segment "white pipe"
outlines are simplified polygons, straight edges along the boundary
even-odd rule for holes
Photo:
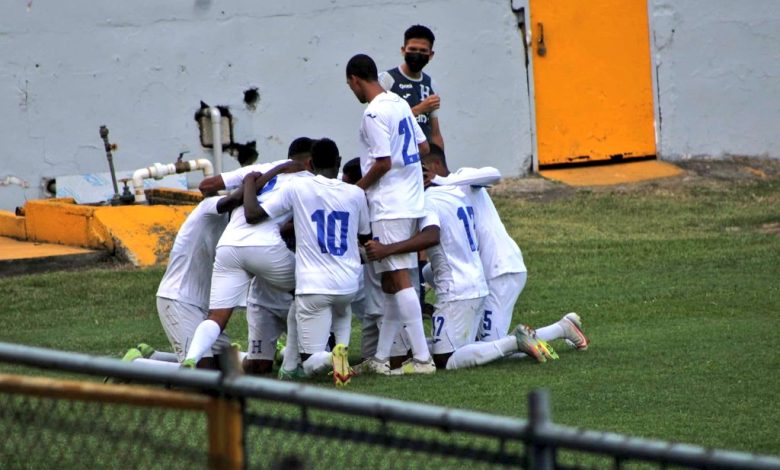
[[[222,143],[221,136],[222,138],[221,114],[218,108],[214,107],[210,107],[209,110],[212,128],[213,157],[214,163],[214,167],[219,175],[222,173]]]
[[[188,168],[177,171],[176,164],[167,164],[155,163],[151,166],[134,171],[132,178],[135,196],[135,202],[140,203],[146,202],[145,194],[143,184],[143,180],[153,178],[158,180],[168,175],[201,170],[205,178],[214,175],[214,169],[212,163],[207,159],[198,159],[183,162]]]
[[[29,188],[29,183],[13,175],[9,175],[2,180],[0,180],[0,186],[18,185],[23,188]]]

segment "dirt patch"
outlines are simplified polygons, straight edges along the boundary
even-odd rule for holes
[[[780,222],[775,222],[773,223],[763,224],[760,230],[763,233],[774,235],[780,235]]]
[[[744,157],[731,157],[723,159],[696,158],[670,162],[684,170],[681,174],[673,177],[628,184],[584,187],[575,188],[534,175],[520,178],[507,178],[490,190],[491,195],[516,198],[543,203],[569,197],[580,191],[622,193],[663,192],[671,192],[684,187],[704,187],[716,190],[730,185],[777,179],[780,179],[780,160],[775,159]],[[766,230],[775,230],[771,227]]]

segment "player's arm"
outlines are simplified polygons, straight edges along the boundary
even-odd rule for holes
[[[413,252],[418,252],[439,244],[440,240],[440,228],[436,225],[428,225],[410,239],[386,245],[383,244],[376,240],[370,240],[365,243],[366,254],[369,260],[374,261],[380,260],[392,255]]]
[[[356,184],[359,187],[364,190],[372,186],[385,174],[391,169],[391,158],[388,156],[376,158],[374,163],[369,170]]]
[[[446,177],[442,176],[434,176],[431,181],[434,185],[460,185],[483,186],[487,186],[498,183],[501,179],[501,173],[496,168],[490,167],[484,167],[480,168],[461,168],[456,174],[452,173]]]
[[[237,189],[231,192],[229,195],[222,198],[218,201],[216,206],[217,212],[221,214],[232,211],[233,209],[242,205],[243,201],[243,185]]]
[[[439,124],[439,121],[437,117],[431,116],[430,118],[431,126],[431,130],[430,141],[435,144],[439,146],[440,148],[444,149],[443,137],[442,137]]]
[[[251,173],[245,177],[243,198],[244,212],[247,223],[252,224],[260,223],[270,216],[259,203],[257,199],[257,195],[260,190],[266,186],[271,179],[282,173],[292,173],[305,170],[305,168],[301,163],[291,160],[279,165],[263,174],[257,173]]]
[[[202,180],[199,185],[199,189],[204,196],[211,196],[216,195],[218,191],[226,189],[224,181],[221,175],[216,175],[207,177]]]

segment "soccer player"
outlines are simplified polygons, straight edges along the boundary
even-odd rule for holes
[[[527,271],[521,251],[515,241],[509,236],[485,187],[497,183],[501,178],[500,172],[493,167],[475,168],[462,168],[453,173],[449,171],[444,150],[435,145],[431,145],[431,152],[424,157],[424,174],[426,182],[438,185],[459,185],[470,197],[479,222],[475,227],[479,244],[479,254],[487,281],[489,293],[485,300],[482,319],[479,326],[478,338],[483,341],[490,341],[506,336],[511,322],[515,304],[526,283]],[[572,312],[565,315],[558,323],[536,330],[537,338],[547,341],[563,337],[572,342],[577,349],[584,350],[588,348],[588,340],[582,331],[580,316]]]
[[[428,145],[422,132],[407,103],[395,93],[385,91],[378,83],[376,63],[369,56],[359,53],[351,58],[346,67],[347,83],[360,103],[369,103],[363,114],[360,130],[360,158],[363,176],[356,185],[366,191],[373,234],[383,243],[393,243],[411,238],[417,229],[418,219],[424,215],[424,200],[420,154],[428,153]],[[389,359],[394,339],[402,326],[408,336],[413,356],[406,365],[407,369],[419,373],[432,373],[436,370],[425,339],[419,301],[407,269],[418,267],[416,254],[405,253],[388,257],[374,265],[382,278],[382,287],[385,294],[383,320],[379,336],[376,355],[364,365],[363,369],[387,375],[391,374]]]
[[[333,140],[321,139],[313,144],[311,165],[316,176],[294,180],[258,205],[247,201],[243,207],[249,222],[259,221],[292,213],[296,236],[296,294],[294,304],[295,327],[288,330],[288,351],[298,346],[304,374],[309,377],[332,366],[335,384],[342,387],[348,383],[352,375],[347,359],[347,351],[351,330],[351,314],[350,305],[358,290],[362,270],[358,248],[358,238],[362,243],[371,237],[365,194],[359,188],[336,179],[340,163],[338,150]],[[295,371],[287,369],[289,362],[286,357],[279,376],[296,376]],[[337,343],[332,352],[327,352],[326,347],[332,329]],[[256,180],[256,187],[263,187],[267,181],[267,175]]]
[[[284,291],[293,290],[295,283],[294,269],[295,261],[293,253],[286,247],[278,228],[288,217],[274,218],[255,225],[246,219],[244,210],[237,208],[231,214],[230,221],[218,243],[212,278],[208,318],[199,324],[182,366],[191,368],[213,344],[228,322],[235,306],[239,305],[245,296],[252,277],[256,276],[272,287]],[[244,203],[261,201],[296,178],[306,176],[300,172],[310,164],[310,157],[306,154],[298,160],[288,160],[280,165],[264,164],[258,167],[262,173],[252,172],[245,176],[242,190],[233,192],[230,197],[241,191]],[[258,193],[255,189],[255,182],[260,174],[267,177],[267,182]]]
[[[411,239],[403,242],[386,245],[371,240],[365,245],[370,260],[407,251],[416,251],[426,247],[433,273],[433,286],[436,297],[435,311],[432,318],[433,330],[431,350],[437,368],[458,369],[484,364],[520,352],[526,353],[541,363],[554,356],[544,345],[537,341],[528,327],[519,326],[511,335],[489,342],[474,342],[484,300],[488,293],[488,289],[478,252],[479,241],[475,229],[475,211],[468,196],[456,186],[434,186],[426,189],[426,206],[428,213],[421,223],[421,232]]]
[[[270,166],[272,168],[280,164],[285,162],[285,160],[280,160],[271,163],[247,165],[238,169],[209,177],[203,179],[199,185],[199,189],[204,196],[209,196],[216,195],[218,191],[235,189],[241,185],[245,176],[251,172],[262,171]],[[288,149],[288,159],[303,161],[310,156],[310,151],[313,140],[307,137],[298,137],[292,141]]]

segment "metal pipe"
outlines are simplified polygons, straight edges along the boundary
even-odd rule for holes
[[[207,159],[198,159],[184,162],[180,162],[168,164],[155,163],[151,166],[134,171],[132,178],[136,202],[141,203],[146,202],[145,194],[143,186],[143,180],[151,178],[157,179],[161,179],[166,176],[178,173],[201,170],[205,178],[214,175],[214,169],[211,162]]]
[[[112,199],[112,204],[120,199],[119,193],[115,171],[113,162],[112,151],[112,147],[108,139],[109,131],[105,125],[101,125],[99,131],[101,137],[104,143],[104,146],[109,166],[114,191],[114,195]]]
[[[221,115],[220,110],[216,107],[210,107],[209,112],[211,120],[212,132],[212,138],[213,148],[212,146],[214,164],[217,174],[222,174],[222,134]]]

